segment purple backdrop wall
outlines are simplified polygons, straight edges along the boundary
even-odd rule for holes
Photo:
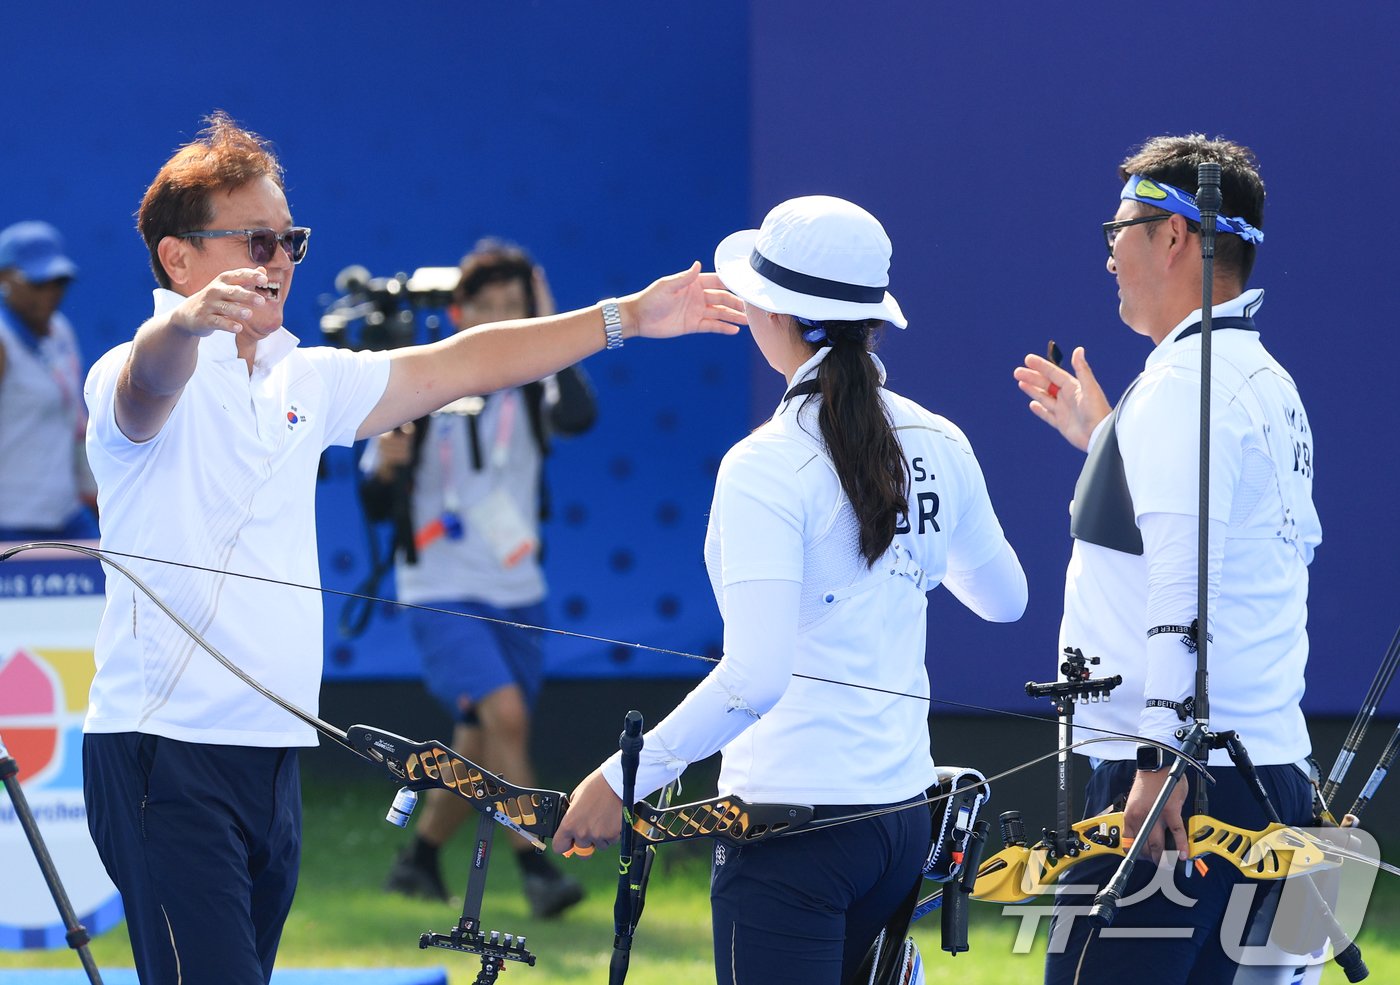
[[[1167,15],[1089,0],[1066,9],[1023,0],[988,5],[818,0],[723,0],[700,7],[646,4],[379,5],[309,0],[265,18],[207,0],[162,0],[131,10],[60,0],[6,12],[8,133],[0,145],[0,221],[44,217],[63,228],[83,272],[67,303],[90,357],[128,336],[148,309],[150,277],[130,216],[156,164],[216,106],[274,138],[284,155],[295,216],[317,230],[291,299],[291,326],[313,342],[318,303],[341,267],[358,261],[378,273],[453,262],[476,237],[492,232],[525,242],[547,266],[562,305],[583,305],[685,264],[786,196],[822,191],[857,199],[885,220],[895,242],[894,285],[914,324],[886,345],[896,387],[949,415],[970,433],[1031,580],[1032,607],[1019,625],[987,627],[935,592],[932,666],[940,696],[1021,709],[1020,682],[1053,673],[1068,500],[1078,456],[1027,414],[1010,369],[1049,337],[1087,347],[1102,380],[1116,393],[1147,352],[1117,321],[1096,224],[1114,210],[1113,164],[1132,144],[1153,133],[1193,129],[1230,134],[1258,149],[1270,191],[1268,238],[1257,268],[1270,344],[1303,386],[1319,441],[1317,492],[1327,537],[1314,566],[1312,711],[1353,710],[1395,625],[1400,537],[1391,506],[1397,414],[1385,371],[1397,361],[1395,247],[1383,214],[1399,137],[1391,119],[1400,10],[1382,7],[1175,4]],[[741,339],[631,347],[590,364],[604,405],[598,430],[561,447],[551,467],[558,511],[549,534],[554,621],[564,628],[695,651],[715,650],[720,630],[699,557],[713,468],[724,449],[769,413],[781,385]],[[350,487],[351,456],[337,452],[317,496],[326,584],[350,588],[365,575],[365,542]],[[377,619],[365,638],[336,640],[337,601],[328,603],[329,677],[413,676],[416,668],[401,620]],[[574,676],[699,673],[700,664],[604,643],[552,641],[552,671]],[[1215,40],[1206,46],[1186,40],[1208,25]]]
[[[852,197],[883,219],[895,246],[891,283],[912,323],[907,333],[892,333],[885,348],[893,386],[957,421],[974,442],[1005,526],[1028,571],[1032,599],[1025,619],[1007,628],[981,624],[942,591],[932,596],[930,665],[938,696],[1026,708],[1021,683],[1052,678],[1068,535],[1066,508],[1082,456],[1030,415],[1010,376],[1014,366],[1053,337],[1065,348],[1083,344],[1101,382],[1114,399],[1145,360],[1150,344],[1122,326],[1098,228],[1116,209],[1116,164],[1132,146],[1153,134],[1194,131],[1227,135],[1256,149],[1268,189],[1267,235],[1251,285],[1267,289],[1260,322],[1268,344],[1299,382],[1317,438],[1316,494],[1325,536],[1311,571],[1309,711],[1354,713],[1400,617],[1400,529],[1395,519],[1397,405],[1385,370],[1398,362],[1396,249],[1383,221],[1389,163],[1400,153],[1400,136],[1385,109],[1400,78],[1391,42],[1400,30],[1400,10],[1374,5],[1321,8],[1186,2],[1158,12],[1106,3],[930,4],[907,0],[860,5],[770,0],[751,9],[752,220],[784,197],[821,192]],[[766,416],[778,394],[775,375],[756,370],[754,416]]]

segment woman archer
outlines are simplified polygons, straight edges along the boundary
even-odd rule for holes
[[[936,778],[927,729],[926,593],[941,583],[984,620],[1018,620],[1026,605],[1026,578],[992,508],[980,467],[965,436],[953,423],[884,388],[885,369],[870,349],[881,323],[908,324],[887,286],[891,247],[881,223],[860,207],[838,198],[815,196],[787,201],[769,212],[760,229],[733,233],[716,250],[716,269],[726,288],[744,301],[750,333],[769,364],[789,386],[772,418],[727,452],[718,473],[705,546],[705,561],[724,620],[724,658],[678,707],[645,737],[636,790],[652,790],[675,778],[689,763],[723,750],[719,789],[751,801],[811,804],[818,819],[920,802]],[[928,809],[899,810],[833,828],[716,851],[711,892],[717,982],[845,983],[886,921],[919,878],[932,836]],[[554,840],[555,851],[606,846],[619,837],[621,766],[615,755],[579,785]],[[837,681],[866,685],[833,692]]]

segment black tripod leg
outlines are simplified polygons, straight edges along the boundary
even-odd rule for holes
[[[88,948],[89,939],[87,930],[78,920],[47,849],[22,789],[17,779],[18,766],[0,739],[0,777],[11,800],[60,915],[66,930],[66,941],[77,953],[90,982],[101,985],[100,974]]]

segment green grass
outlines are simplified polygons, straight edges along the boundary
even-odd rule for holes
[[[392,797],[393,787],[369,781],[333,786],[310,781],[305,796],[304,855],[300,886],[279,953],[279,967],[446,967],[451,985],[471,985],[479,966],[473,957],[436,949],[421,951],[416,942],[423,931],[449,932],[460,915],[460,897],[454,905],[409,901],[382,893],[381,882],[395,852],[408,836],[381,819]],[[588,899],[557,921],[532,920],[520,891],[518,870],[507,856],[508,837],[502,829],[495,842],[496,855],[483,908],[483,929],[525,934],[538,961],[534,969],[513,963],[504,980],[516,985],[606,982],[612,939],[612,903],[616,882],[616,850],[585,861],[562,862],[587,885]],[[692,845],[675,845],[661,848],[634,948],[629,981],[635,985],[668,985],[712,981],[708,897],[708,850]],[[941,951],[936,915],[916,925],[915,931],[930,981],[977,985],[1040,981],[1045,937],[1043,926],[1029,954],[1011,953],[1021,920],[1003,915],[1000,906],[973,903],[969,951],[954,958]],[[1360,941],[1375,983],[1400,982],[1400,879],[1381,874]],[[74,954],[61,949],[53,951],[0,952],[0,968],[78,968]],[[132,963],[124,925],[94,940],[92,950],[101,967],[129,967]],[[459,893],[465,886],[468,867],[467,831],[446,852],[446,876]],[[1330,964],[1322,980],[1329,985],[1345,981],[1340,971]]]

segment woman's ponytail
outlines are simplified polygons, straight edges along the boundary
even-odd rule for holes
[[[901,517],[906,516],[908,476],[901,445],[880,394],[879,372],[869,353],[872,331],[883,323],[879,319],[855,322],[802,322],[797,328],[807,327],[802,336],[810,342],[824,338],[833,350],[818,366],[817,379],[821,402],[817,417],[823,441],[859,523],[859,549],[869,568],[890,547]]]

